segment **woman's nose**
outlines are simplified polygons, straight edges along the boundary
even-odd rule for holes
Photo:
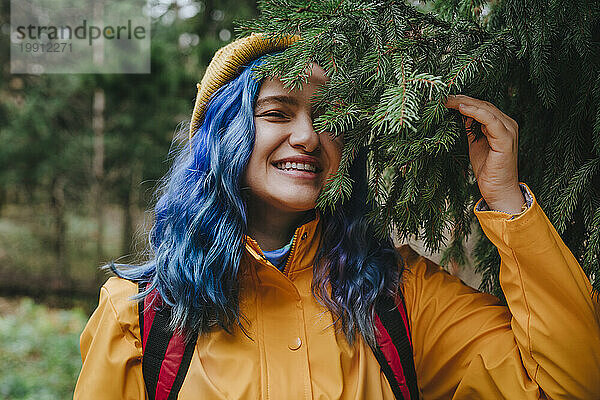
[[[308,115],[298,116],[296,123],[291,126],[292,130],[289,137],[289,142],[292,147],[302,147],[307,152],[313,152],[319,147],[320,141],[319,136],[314,129],[312,117]]]

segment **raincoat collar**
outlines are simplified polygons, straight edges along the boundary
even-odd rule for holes
[[[307,220],[296,228],[294,234],[290,251],[283,273],[287,275],[312,267],[318,250],[320,245],[322,224],[321,219],[321,214],[318,209],[314,209],[313,218],[308,217]],[[257,242],[252,237],[245,235],[245,254],[252,260],[264,266],[277,269],[266,258],[262,250]]]

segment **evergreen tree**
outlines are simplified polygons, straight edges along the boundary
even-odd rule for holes
[[[310,60],[318,63],[332,79],[318,94],[317,105],[325,111],[315,121],[316,129],[337,134],[344,132],[345,142],[340,168],[318,200],[318,207],[334,207],[349,197],[353,184],[347,172],[359,149],[366,149],[369,162],[369,197],[378,205],[370,216],[383,233],[395,228],[401,237],[419,235],[432,252],[447,244],[441,263],[465,263],[464,243],[474,222],[473,203],[481,197],[470,166],[466,133],[460,115],[442,105],[447,95],[461,93],[491,102],[519,123],[519,178],[530,186],[544,210],[591,280],[596,291],[600,285],[600,225],[600,5],[598,1],[530,0],[437,0],[414,5],[403,1],[328,0],[316,2],[307,0],[259,0],[260,18],[239,23],[240,33],[265,32],[275,40],[283,35],[300,34],[302,39],[259,69],[259,76],[279,75],[289,88],[302,86]],[[500,260],[498,253],[478,227],[479,239],[474,252],[478,270],[483,273],[482,289],[501,295],[497,274]],[[474,124],[475,140],[482,135],[479,124]],[[451,238],[443,237],[445,227],[451,230]]]

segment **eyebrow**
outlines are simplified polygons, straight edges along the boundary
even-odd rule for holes
[[[273,96],[268,96],[260,98],[256,101],[255,107],[260,107],[267,103],[274,102],[282,103],[296,106],[299,104],[297,99],[296,98],[292,96],[282,95],[271,95]]]

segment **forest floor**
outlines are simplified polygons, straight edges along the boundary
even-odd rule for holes
[[[81,360],[79,350],[79,337],[87,319],[86,313],[81,309],[77,308],[69,310],[52,308],[36,303],[29,298],[8,298],[0,297],[0,388],[0,398],[8,400],[59,400],[72,398],[74,386],[81,367]]]

